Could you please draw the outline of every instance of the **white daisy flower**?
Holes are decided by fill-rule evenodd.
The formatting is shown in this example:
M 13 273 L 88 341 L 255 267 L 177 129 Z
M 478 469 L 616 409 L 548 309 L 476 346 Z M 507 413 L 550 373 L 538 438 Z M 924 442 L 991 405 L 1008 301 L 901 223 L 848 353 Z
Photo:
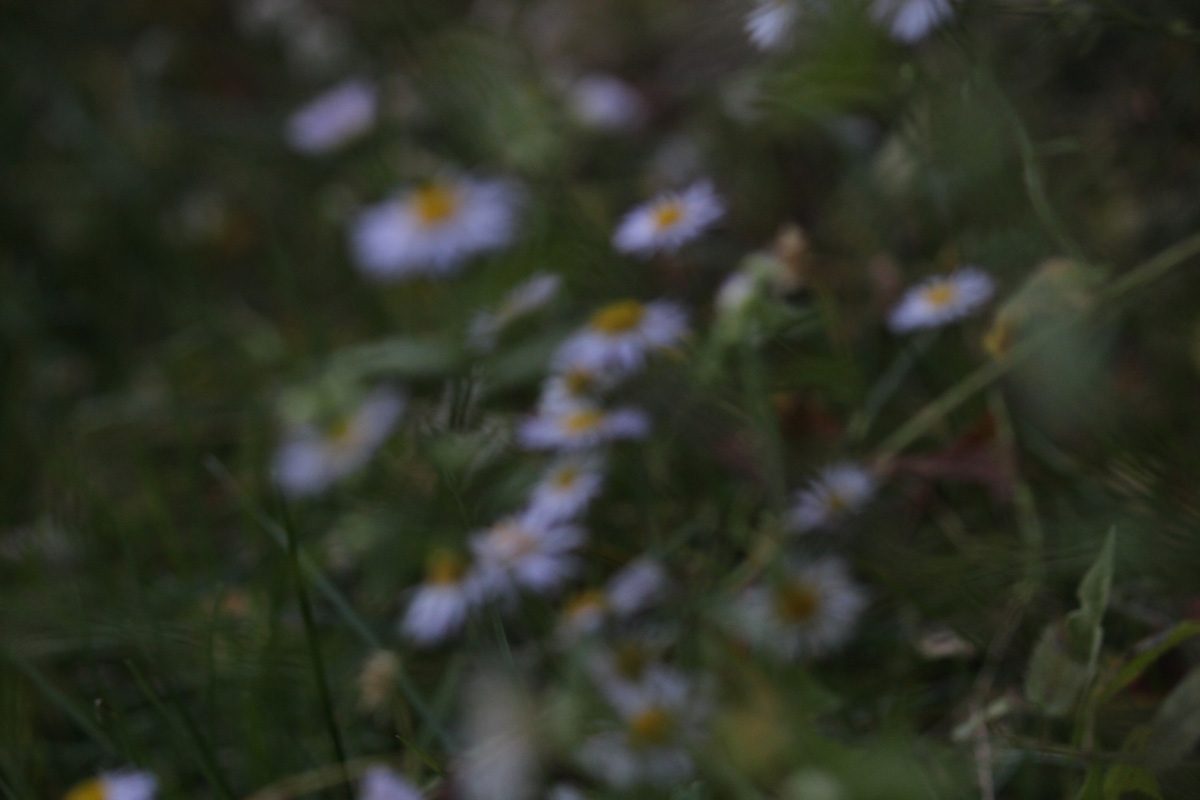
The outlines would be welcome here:
M 709 181 L 698 181 L 681 192 L 669 192 L 628 212 L 618 226 L 613 238 L 614 247 L 623 252 L 643 256 L 650 256 L 657 252 L 674 252 L 687 242 L 695 238 L 724 215 L 725 206 Z
M 455 273 L 464 261 L 476 255 L 505 247 L 514 237 L 519 198 L 517 189 L 503 181 L 461 178 L 437 180 L 409 190 L 361 211 L 351 225 L 350 241 L 357 264 L 370 277 L 383 280 L 420 276 L 443 276 Z
M 519 319 L 533 313 L 547 305 L 559 291 L 561 284 L 561 276 L 550 273 L 538 273 L 512 289 L 496 309 L 480 312 L 473 317 L 468 335 L 471 343 L 476 349 L 486 351 L 495 346 L 496 339 L 504 328 Z
M 517 432 L 518 443 L 526 449 L 572 451 L 586 450 L 614 440 L 644 438 L 649 430 L 649 418 L 641 411 L 630 408 L 619 408 L 606 411 L 588 403 L 560 409 L 541 409 L 536 416 L 526 419 Z
M 843 562 L 832 557 L 807 564 L 792 564 L 777 581 L 748 588 L 736 601 L 732 616 L 734 627 L 754 646 L 788 660 L 797 660 L 821 657 L 841 647 L 851 636 L 867 601 L 865 593 L 850 577 Z
M 584 543 L 585 533 L 580 527 L 562 524 L 546 525 L 527 515 L 503 519 L 472 537 L 471 546 L 477 560 L 481 594 L 509 599 L 520 587 L 541 594 L 554 593 L 574 575 L 578 568 L 578 560 L 574 552 Z
M 665 350 L 679 344 L 688 333 L 686 314 L 679 305 L 667 301 L 641 302 L 634 300 L 621 300 L 605 306 L 594 313 L 586 325 L 563 342 L 554 356 L 554 366 L 560 370 L 578 369 L 619 375 L 640 368 L 648 353 Z
M 848 516 L 859 512 L 870 500 L 876 490 L 876 482 L 870 472 L 858 465 L 843 462 L 827 467 L 804 489 L 798 492 L 788 520 L 792 529 L 802 533 L 833 525 Z
M 887 26 L 893 38 L 899 41 L 910 44 L 922 39 L 933 29 L 948 19 L 954 13 L 950 0 L 875 0 L 872 10 L 875 17 Z
M 391 769 L 381 766 L 373 766 L 366 770 L 361 779 L 358 800 L 421 800 L 422 794 L 413 784 Z
M 343 82 L 319 96 L 292 114 L 286 123 L 286 138 L 292 148 L 305 154 L 318 155 L 335 150 L 367 132 L 375 122 L 379 94 L 374 86 L 364 80 L 354 79 Z
M 609 580 L 606 589 L 607 605 L 617 617 L 627 617 L 642 611 L 660 600 L 666 592 L 669 584 L 666 572 L 657 560 L 648 556 L 642 556 L 628 563 Z
M 290 431 L 274 457 L 273 472 L 275 481 L 288 495 L 303 496 L 319 493 L 336 481 L 362 468 L 391 433 L 404 408 L 405 402 L 403 395 L 391 389 L 378 389 L 371 392 L 354 411 L 323 430 L 311 425 L 301 425 Z
M 987 273 L 977 267 L 965 266 L 948 275 L 931 277 L 908 290 L 889 316 L 889 326 L 893 332 L 903 333 L 918 329 L 940 327 L 969 315 L 989 300 L 994 292 L 994 282 Z
M 557 411 L 588 404 L 595 401 L 598 395 L 606 392 L 614 386 L 619 378 L 618 374 L 575 366 L 566 368 L 549 376 L 543 384 L 538 406 L 541 411 Z
M 584 126 L 603 131 L 627 131 L 635 129 L 645 122 L 647 115 L 646 105 L 640 94 L 627 83 L 611 75 L 597 73 L 582 76 L 572 84 L 569 90 L 568 100 L 571 114 Z
M 563 608 L 557 629 L 557 635 L 567 643 L 572 643 L 582 638 L 599 632 L 603 627 L 607 619 L 609 611 L 607 595 L 603 590 L 593 588 L 578 592 L 568 599 Z
M 609 696 L 622 724 L 620 729 L 596 734 L 584 742 L 578 755 L 579 764 L 599 779 L 616 788 L 624 789 L 639 785 L 671 786 L 689 778 L 695 769 L 689 746 L 699 737 L 699 726 L 705 707 L 687 680 L 675 673 L 656 671 L 648 674 L 638 686 L 618 696 Z
M 553 463 L 533 490 L 528 511 L 529 515 L 541 522 L 548 524 L 573 519 L 581 514 L 599 492 L 604 480 L 603 459 L 596 456 L 566 456 Z
M 469 573 L 462 559 L 450 551 L 437 550 L 429 558 L 425 580 L 413 596 L 400 625 L 402 634 L 418 645 L 434 645 L 459 632 L 465 623 L 472 605 L 476 588 L 473 583 L 474 576 Z
M 758 0 L 754 8 L 747 16 L 745 26 L 747 33 L 754 44 L 761 49 L 767 51 L 780 48 L 788 41 L 792 34 L 799 16 L 799 4 L 797 0 Z
M 101 774 L 95 778 L 73 787 L 66 795 L 64 800 L 153 800 L 157 791 L 157 778 L 149 772 L 132 770 L 125 770 Z

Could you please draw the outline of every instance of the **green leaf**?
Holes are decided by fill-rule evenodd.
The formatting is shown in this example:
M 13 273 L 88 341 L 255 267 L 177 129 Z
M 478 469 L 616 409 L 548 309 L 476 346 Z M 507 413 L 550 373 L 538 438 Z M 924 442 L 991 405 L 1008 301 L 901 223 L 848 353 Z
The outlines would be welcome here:
M 1109 680 L 1105 681 L 1099 693 L 1099 702 L 1106 702 L 1141 676 L 1151 665 L 1168 652 L 1184 642 L 1200 634 L 1200 623 L 1184 621 L 1157 635 L 1139 652 L 1121 666 Z
M 1173 765 L 1189 753 L 1200 740 L 1200 668 L 1193 670 L 1162 702 L 1152 722 L 1146 750 L 1148 763 L 1154 768 L 1159 769 Z
M 1094 677 L 1103 636 L 1102 619 L 1107 606 L 1112 582 L 1115 533 L 1110 529 L 1095 561 L 1081 581 L 1077 590 L 1080 606 L 1059 622 L 1048 625 L 1044 630 L 1032 654 L 1026 679 L 1025 692 L 1028 699 L 1048 716 L 1063 716 L 1073 708 L 1084 690 Z
M 1104 777 L 1101 796 L 1103 800 L 1131 800 L 1131 796 L 1146 797 L 1162 800 L 1161 790 L 1155 776 L 1142 767 L 1129 764 L 1116 764 L 1108 769 Z
M 409 378 L 428 378 L 451 374 L 459 368 L 462 357 L 460 350 L 444 339 L 393 338 L 343 350 L 334 357 L 330 365 L 330 372 L 357 379 L 384 377 Z

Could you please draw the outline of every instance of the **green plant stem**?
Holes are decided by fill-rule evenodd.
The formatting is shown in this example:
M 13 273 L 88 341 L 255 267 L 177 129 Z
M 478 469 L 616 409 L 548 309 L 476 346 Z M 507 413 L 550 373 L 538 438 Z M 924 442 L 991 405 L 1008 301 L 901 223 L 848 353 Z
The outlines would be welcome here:
M 280 504 L 284 522 L 283 526 L 287 537 L 289 563 L 304 624 L 311 665 L 327 727 L 336 758 L 341 770 L 344 784 L 343 789 L 348 799 L 352 797 L 349 774 L 346 770 L 346 755 L 330 691 L 310 600 L 300 565 L 297 538 L 285 501 L 280 497 Z

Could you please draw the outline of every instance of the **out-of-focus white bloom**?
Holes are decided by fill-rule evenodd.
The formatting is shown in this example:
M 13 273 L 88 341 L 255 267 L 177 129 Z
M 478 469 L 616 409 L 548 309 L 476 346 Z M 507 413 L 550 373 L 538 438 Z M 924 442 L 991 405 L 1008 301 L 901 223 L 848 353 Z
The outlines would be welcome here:
M 546 800 L 586 800 L 586 796 L 581 790 L 574 786 L 567 784 L 560 783 L 553 786 L 547 791 Z
M 664 301 L 644 303 L 634 300 L 621 300 L 597 310 L 586 325 L 567 339 L 555 353 L 554 364 L 558 370 L 580 369 L 608 373 L 622 374 L 640 368 L 648 353 L 667 349 L 679 343 L 688 333 L 685 312 L 675 303 Z
M 518 442 L 526 449 L 572 451 L 589 449 L 614 440 L 644 438 L 649 430 L 649 421 L 643 412 L 630 408 L 607 410 L 587 404 L 559 409 L 544 409 L 522 423 L 517 433 Z
M 866 602 L 865 594 L 849 575 L 843 562 L 832 557 L 807 564 L 791 564 L 775 582 L 749 588 L 737 600 L 732 615 L 733 628 L 754 646 L 789 660 L 817 658 L 839 648 L 850 638 Z
M 609 611 L 607 593 L 598 589 L 589 589 L 577 593 L 565 603 L 556 633 L 569 644 L 582 637 L 597 633 L 604 625 Z
M 575 552 L 585 539 L 584 531 L 576 526 L 560 524 L 544 524 L 528 515 L 503 519 L 472 537 L 471 546 L 477 560 L 481 590 L 484 595 L 510 598 L 520 587 L 541 594 L 548 594 L 558 590 L 579 569 Z
M 994 282 L 987 273 L 977 267 L 965 266 L 948 275 L 931 277 L 908 290 L 889 316 L 889 326 L 893 332 L 902 333 L 923 328 L 939 327 L 967 316 L 987 302 L 994 294 Z
M 627 788 L 638 785 L 668 786 L 688 778 L 695 769 L 689 747 L 699 736 L 699 725 L 705 709 L 687 680 L 676 674 L 652 672 L 637 686 L 617 696 L 609 696 L 622 724 L 620 729 L 596 734 L 584 742 L 578 755 L 580 764 L 599 779 L 616 788 Z
M 472 677 L 465 691 L 464 746 L 455 764 L 455 796 L 470 800 L 533 800 L 538 782 L 538 725 L 533 702 L 524 688 L 513 678 L 500 672 L 484 671 Z
M 73 787 L 66 795 L 64 800 L 152 800 L 157 792 L 157 778 L 147 771 L 123 770 L 102 774 L 95 778 Z
M 352 79 L 335 86 L 289 116 L 286 127 L 286 136 L 291 148 L 306 154 L 322 154 L 334 150 L 360 136 L 370 129 L 376 119 L 378 96 L 376 88 L 364 80 Z
M 723 315 L 738 316 L 742 314 L 758 294 L 761 282 L 756 275 L 749 272 L 738 270 L 729 275 L 722 283 L 717 292 L 715 299 L 715 305 L 718 312 Z
M 389 768 L 381 766 L 373 766 L 364 772 L 360 785 L 358 800 L 421 800 L 421 792 L 406 779 Z
M 667 575 L 661 564 L 653 558 L 644 556 L 630 562 L 612 576 L 607 585 L 606 592 L 608 606 L 616 616 L 625 617 L 638 613 L 661 599 L 668 587 Z
M 611 389 L 619 379 L 620 375 L 575 366 L 566 368 L 549 376 L 544 383 L 539 400 L 538 409 L 546 411 L 557 411 L 567 409 L 594 402 L 599 395 Z
M 321 430 L 311 425 L 302 425 L 289 432 L 274 458 L 273 471 L 274 479 L 285 492 L 296 497 L 320 493 L 331 484 L 363 467 L 392 431 L 405 405 L 403 394 L 391 389 L 377 389 L 369 394 L 352 414 L 339 420 L 331 427 Z
M 482 311 L 475 316 L 470 324 L 469 338 L 473 346 L 480 350 L 487 350 L 492 348 L 499 333 L 511 323 L 544 307 L 554 298 L 561 286 L 561 276 L 550 273 L 538 273 L 512 289 L 494 311 Z
M 674 252 L 687 242 L 697 237 L 724 214 L 724 204 L 709 181 L 698 181 L 681 192 L 669 192 L 628 212 L 618 226 L 613 238 L 614 247 L 623 252 L 647 257 L 657 252 Z
M 831 525 L 861 510 L 874 494 L 876 483 L 870 472 L 860 466 L 849 463 L 838 463 L 826 468 L 804 489 L 798 492 L 788 520 L 791 528 L 799 532 L 806 532 Z
M 800 11 L 798 0 L 758 0 L 754 8 L 747 16 L 745 26 L 751 41 L 762 50 L 773 50 L 782 47 L 792 35 Z
M 954 11 L 949 0 L 875 0 L 872 9 L 874 16 L 887 26 L 893 38 L 904 43 L 913 43 L 923 38 L 934 28 L 949 18 Z
M 569 103 L 572 114 L 582 125 L 604 131 L 625 131 L 635 129 L 645 121 L 647 110 L 641 95 L 627 83 L 611 75 L 595 73 L 583 76 L 574 82 L 569 89 Z
M 357 264 L 370 277 L 383 280 L 420 276 L 444 276 L 457 272 L 463 262 L 476 255 L 505 247 L 513 239 L 520 202 L 518 190 L 504 180 L 440 179 L 406 191 L 359 212 L 351 225 L 350 241 Z
M 554 462 L 534 489 L 529 504 L 528 514 L 543 523 L 550 524 L 575 518 L 583 512 L 598 493 L 604 481 L 603 460 L 597 456 L 567 456 Z
M 464 625 L 475 597 L 474 575 L 469 573 L 462 559 L 450 551 L 436 550 L 429 558 L 425 580 L 415 593 L 401 622 L 401 630 L 406 637 L 419 645 L 433 645 L 457 633 Z

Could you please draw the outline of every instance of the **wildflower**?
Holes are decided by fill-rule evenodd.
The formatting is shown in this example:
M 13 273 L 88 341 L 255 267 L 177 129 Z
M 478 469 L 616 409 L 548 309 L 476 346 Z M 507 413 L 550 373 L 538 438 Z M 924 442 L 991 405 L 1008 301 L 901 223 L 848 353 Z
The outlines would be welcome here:
M 820 657 L 840 647 L 849 639 L 866 602 L 865 594 L 849 576 L 843 563 L 839 559 L 827 558 L 808 564 L 791 564 L 780 579 L 771 584 L 751 587 L 737 600 L 733 615 L 738 630 L 755 646 L 789 660 Z
M 394 652 L 380 649 L 372 653 L 364 663 L 358 677 L 359 707 L 366 712 L 375 713 L 383 710 L 391 699 L 395 690 L 401 667 L 399 659 Z
M 392 389 L 377 389 L 369 394 L 351 414 L 343 417 L 322 430 L 310 425 L 301 425 L 289 432 L 274 458 L 273 471 L 275 480 L 288 495 L 301 496 L 319 493 L 336 481 L 362 468 L 392 431 L 406 404 L 403 395 Z
M 762 50 L 775 50 L 785 44 L 793 30 L 799 15 L 799 5 L 797 0 L 759 0 L 746 18 L 745 27 L 751 41 Z
M 420 791 L 402 776 L 387 767 L 379 766 L 373 766 L 364 772 L 360 785 L 358 800 L 421 800 L 422 795 Z
M 604 591 L 592 588 L 577 593 L 565 603 L 557 632 L 560 637 L 569 642 L 599 632 L 603 626 L 609 613 L 608 598 Z
M 989 300 L 994 292 L 994 284 L 990 276 L 979 268 L 966 266 L 949 275 L 932 277 L 908 290 L 890 314 L 889 325 L 895 333 L 903 333 L 917 329 L 939 327 L 969 315 Z
M 641 96 L 625 82 L 613 76 L 604 74 L 589 74 L 580 78 L 571 85 L 568 99 L 572 115 L 584 126 L 603 131 L 626 131 L 635 129 L 643 123 L 647 115 L 646 105 Z
M 529 515 L 504 519 L 472 537 L 471 546 L 479 563 L 481 591 L 487 595 L 510 596 L 520 587 L 542 594 L 554 592 L 574 574 L 578 566 L 574 552 L 584 541 L 584 531 L 578 527 L 558 524 L 550 525 L 541 523 Z
M 105 773 L 75 786 L 66 795 L 64 800 L 151 800 L 157 792 L 157 779 L 150 772 L 131 770 Z
M 668 587 L 667 575 L 661 564 L 651 557 L 643 556 L 628 563 L 609 580 L 606 591 L 608 605 L 616 616 L 625 617 L 638 613 L 661 599 Z
M 675 673 L 653 672 L 636 688 L 618 697 L 610 698 L 621 722 L 620 729 L 598 733 L 583 743 L 578 758 L 583 767 L 614 787 L 624 789 L 639 785 L 668 786 L 688 778 L 695 768 L 688 748 L 699 735 L 699 723 L 705 709 L 688 681 Z
M 292 148 L 305 154 L 318 155 L 332 151 L 362 135 L 374 124 L 377 111 L 377 90 L 369 82 L 356 79 L 341 83 L 296 111 L 287 119 L 286 138 Z
M 838 463 L 824 469 L 817 478 L 809 483 L 808 487 L 798 493 L 789 517 L 790 526 L 800 533 L 832 525 L 850 515 L 859 512 L 871 498 L 875 490 L 875 480 L 866 469 L 851 463 Z
M 628 212 L 620 223 L 613 237 L 614 247 L 623 252 L 647 257 L 657 252 L 674 252 L 685 243 L 695 238 L 723 215 L 725 210 L 723 203 L 709 182 L 700 180 L 681 192 L 669 192 Z
M 579 789 L 572 785 L 563 783 L 559 783 L 554 785 L 547 791 L 546 800 L 586 800 L 586 795 Z
M 600 394 L 612 388 L 619 376 L 614 373 L 576 366 L 569 366 L 551 375 L 544 383 L 539 401 L 539 409 L 547 411 L 563 410 L 591 402 Z
M 517 436 L 519 442 L 524 448 L 569 451 L 589 449 L 613 440 L 642 438 L 648 433 L 649 423 L 645 413 L 631 408 L 620 408 L 607 411 L 590 404 L 581 404 L 560 409 L 543 409 L 535 416 L 524 421 L 518 431 Z
M 664 350 L 678 344 L 687 333 L 686 313 L 676 304 L 664 300 L 645 303 L 628 299 L 611 303 L 596 311 L 585 326 L 566 340 L 555 354 L 554 363 L 560 369 L 580 369 L 617 374 L 624 374 L 641 366 L 648 353 Z
M 474 587 L 464 561 L 454 553 L 446 550 L 436 550 L 429 558 L 425 580 L 415 594 L 409 605 L 401 623 L 402 633 L 415 643 L 421 645 L 431 645 L 442 641 L 458 632 L 465 622 L 472 603 Z
M 574 518 L 583 512 L 594 497 L 598 494 L 604 479 L 602 458 L 594 456 L 568 456 L 558 460 L 551 465 L 533 491 L 529 507 L 529 514 L 543 523 L 554 523 Z
M 441 178 L 409 190 L 361 211 L 351 225 L 350 238 L 354 255 L 361 269 L 371 277 L 384 280 L 426 275 L 443 276 L 455 273 L 464 261 L 476 255 L 504 247 L 513 239 L 519 202 L 517 190 L 504 181 Z
M 901 42 L 911 44 L 923 38 L 934 28 L 950 17 L 953 12 L 950 0 L 875 0 L 872 9 L 873 15 L 881 22 L 886 24 L 893 38 Z
M 477 314 L 470 324 L 469 338 L 473 346 L 480 350 L 488 350 L 494 346 L 496 338 L 504 328 L 517 320 L 534 312 L 548 304 L 557 293 L 561 285 L 561 277 L 550 273 L 539 273 L 512 289 L 507 295 L 495 311 L 484 311 Z

